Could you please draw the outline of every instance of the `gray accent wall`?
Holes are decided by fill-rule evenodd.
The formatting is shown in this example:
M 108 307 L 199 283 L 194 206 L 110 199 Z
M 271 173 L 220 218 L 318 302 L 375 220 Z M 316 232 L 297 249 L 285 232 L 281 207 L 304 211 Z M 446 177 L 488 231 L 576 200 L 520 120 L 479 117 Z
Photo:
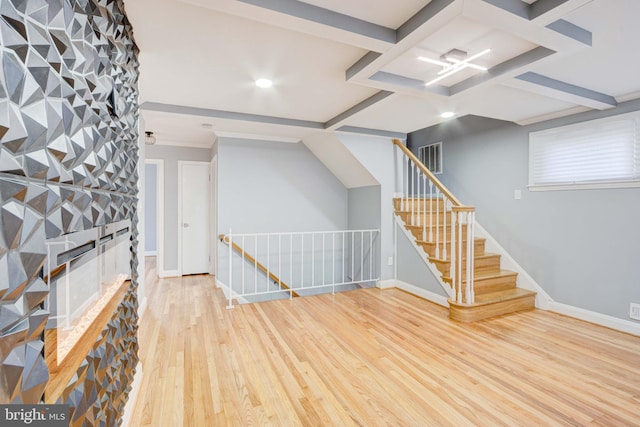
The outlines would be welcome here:
M 630 302 L 640 302 L 640 188 L 528 192 L 528 152 L 529 132 L 537 131 L 617 114 L 640 110 L 640 100 L 627 102 L 614 109 L 589 112 L 522 127 L 511 123 L 470 116 L 450 121 L 412 133 L 409 137 L 409 146 L 413 149 L 423 144 L 443 141 L 444 165 L 443 182 L 463 203 L 477 207 L 477 221 L 489 232 L 556 302 L 627 320 Z M 522 199 L 514 200 L 514 190 L 522 190 Z
M 166 145 L 154 145 L 146 147 L 146 159 L 160 159 L 164 161 L 164 204 L 163 209 L 164 227 L 163 270 L 168 271 L 174 271 L 178 269 L 178 207 L 179 203 L 178 196 L 178 161 L 196 161 L 209 162 L 211 158 L 212 149 L 202 148 L 181 147 Z

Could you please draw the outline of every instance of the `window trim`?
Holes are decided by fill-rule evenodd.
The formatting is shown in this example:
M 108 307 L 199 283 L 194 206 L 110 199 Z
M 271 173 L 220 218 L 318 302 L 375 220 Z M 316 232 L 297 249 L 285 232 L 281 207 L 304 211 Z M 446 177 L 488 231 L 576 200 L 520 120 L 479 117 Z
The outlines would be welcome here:
M 640 120 L 640 111 L 634 111 L 632 112 L 619 114 L 601 118 L 555 127 L 533 132 L 529 132 L 528 169 L 528 183 L 527 188 L 531 191 L 551 191 L 574 190 L 579 190 L 636 188 L 640 187 L 640 178 L 636 179 L 606 180 L 597 180 L 568 183 L 548 184 L 533 184 L 533 177 L 534 145 L 532 140 L 533 136 L 556 131 L 560 129 L 574 129 L 578 128 L 587 129 L 602 123 L 628 118 Z

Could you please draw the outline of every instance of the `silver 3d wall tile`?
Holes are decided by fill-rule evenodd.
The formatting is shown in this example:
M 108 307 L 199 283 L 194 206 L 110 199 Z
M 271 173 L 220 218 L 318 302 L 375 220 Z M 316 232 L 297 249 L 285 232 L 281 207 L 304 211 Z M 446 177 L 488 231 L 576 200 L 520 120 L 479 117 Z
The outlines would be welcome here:
M 41 276 L 46 257 L 46 239 L 126 219 L 132 220 L 132 272 L 137 266 L 138 102 L 138 53 L 122 0 L 0 0 L 0 403 L 39 403 L 50 377 L 44 358 L 43 330 L 48 317 L 42 304 L 49 291 Z M 131 290 L 103 332 L 65 392 L 64 401 L 72 406 L 74 424 L 95 425 L 117 424 L 129 390 L 137 362 L 137 277 L 133 275 Z

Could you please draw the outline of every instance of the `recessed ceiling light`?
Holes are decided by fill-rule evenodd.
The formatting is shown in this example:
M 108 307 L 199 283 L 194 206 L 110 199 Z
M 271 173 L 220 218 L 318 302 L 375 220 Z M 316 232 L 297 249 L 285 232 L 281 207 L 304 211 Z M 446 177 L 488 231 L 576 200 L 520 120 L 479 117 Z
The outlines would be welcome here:
M 448 112 L 443 112 L 440 116 L 445 119 L 450 118 L 451 118 L 456 115 L 455 114 L 455 113 L 450 111 Z
M 261 88 L 268 88 L 272 86 L 273 84 L 274 83 L 270 80 L 265 78 L 260 78 L 255 81 L 256 86 L 260 87 Z
M 213 127 L 213 125 L 209 123 L 202 123 L 201 126 L 202 128 L 207 129 L 212 129 Z

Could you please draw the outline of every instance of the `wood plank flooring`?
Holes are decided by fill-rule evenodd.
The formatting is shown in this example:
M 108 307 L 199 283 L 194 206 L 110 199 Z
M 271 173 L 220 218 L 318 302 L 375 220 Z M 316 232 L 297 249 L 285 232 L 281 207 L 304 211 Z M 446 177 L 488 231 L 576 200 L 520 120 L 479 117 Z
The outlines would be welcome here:
M 150 302 L 140 325 L 140 344 L 144 375 L 131 426 L 512 426 L 640 426 L 640 338 L 539 310 L 471 324 L 456 323 L 448 319 L 448 310 L 397 290 L 364 289 L 355 291 L 240 306 L 227 311 L 223 295 L 209 276 L 190 276 L 181 278 L 147 281 Z M 148 262 L 150 275 L 154 277 L 153 262 Z

